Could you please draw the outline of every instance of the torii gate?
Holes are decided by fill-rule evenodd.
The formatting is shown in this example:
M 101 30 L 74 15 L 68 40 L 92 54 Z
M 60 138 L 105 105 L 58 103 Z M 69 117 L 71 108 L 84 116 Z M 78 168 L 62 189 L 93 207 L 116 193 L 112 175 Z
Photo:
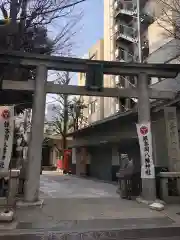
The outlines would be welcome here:
M 41 159 L 44 124 L 45 103 L 46 97 L 46 93 L 53 93 L 75 95 L 83 95 L 109 97 L 117 97 L 138 98 L 138 115 L 139 123 L 150 122 L 150 103 L 149 99 L 172 99 L 175 97 L 175 93 L 167 91 L 160 91 L 154 90 L 148 87 L 148 77 L 175 78 L 180 71 L 179 65 L 175 64 L 159 64 L 127 63 L 104 61 L 98 61 L 74 58 L 41 55 L 17 52 L 9 52 L 5 51 L 0 53 L 0 63 L 15 65 L 16 67 L 20 66 L 37 68 L 36 81 L 31 80 L 23 82 L 19 82 L 7 80 L 3 81 L 2 88 L 3 89 L 34 91 L 32 118 L 32 125 L 31 138 L 29 146 L 29 154 L 27 174 L 27 180 L 25 186 L 25 201 L 30 202 L 34 202 L 38 201 L 40 175 Z M 101 67 L 103 74 L 130 76 L 138 76 L 137 88 L 127 88 L 123 89 L 113 88 L 103 88 L 102 91 L 88 91 L 82 86 L 73 86 L 67 85 L 63 86 L 58 84 L 47 82 L 47 71 L 50 70 L 69 71 L 74 72 L 88 72 L 88 67 L 93 64 L 102 66 Z M 151 178 L 142 178 L 142 193 L 144 197 L 150 200 L 154 200 L 156 195 L 155 177 Z

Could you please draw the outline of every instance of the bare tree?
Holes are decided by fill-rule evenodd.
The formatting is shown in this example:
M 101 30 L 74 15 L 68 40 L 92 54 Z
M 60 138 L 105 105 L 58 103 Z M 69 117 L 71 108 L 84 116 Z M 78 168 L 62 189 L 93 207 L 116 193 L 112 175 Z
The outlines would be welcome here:
M 87 123 L 87 119 L 86 118 L 83 114 L 83 109 L 87 107 L 86 106 L 83 101 L 82 98 L 77 97 L 71 98 L 73 97 L 65 94 L 56 95 L 54 99 L 56 102 L 53 107 L 54 115 L 53 122 L 49 123 L 54 129 L 56 133 L 61 135 L 63 140 L 63 149 L 67 149 L 67 134 L 70 130 L 72 131 L 76 131 L 80 127 L 81 127 Z M 69 72 L 65 72 L 57 74 L 57 79 L 55 82 L 62 85 L 67 85 L 71 82 L 71 77 Z
M 156 0 L 154 8 L 154 19 L 159 27 L 163 29 L 162 33 L 160 33 L 164 35 L 164 37 L 177 39 L 180 40 L 180 1 L 178 0 Z
M 67 55 L 71 52 L 73 41 L 73 37 L 76 32 L 76 28 L 82 16 L 82 13 L 76 12 L 75 9 L 76 5 L 85 1 L 86 0 L 0 0 L 0 10 L 4 18 L 11 18 L 11 23 L 1 27 L 0 42 L 0 49 L 10 49 L 43 54 L 51 54 L 53 53 L 61 55 Z M 20 66 L 2 65 L 1 63 L 0 74 L 0 83 L 4 79 L 21 80 L 34 78 L 36 73 L 34 69 L 28 69 Z M 31 94 L 27 94 L 25 101 L 31 102 L 32 98 Z M 51 36 L 47 33 L 51 31 L 53 25 L 55 25 L 56 29 Z M 23 109 L 25 105 L 18 106 L 19 110 Z
M 66 137 L 68 129 L 68 122 L 69 118 L 68 113 L 68 108 L 69 102 L 68 95 L 64 94 L 60 94 L 59 96 L 58 94 L 56 98 L 59 104 L 57 105 L 59 106 L 54 106 L 54 109 L 56 113 L 55 122 L 54 120 L 53 124 L 58 132 L 62 136 L 63 140 L 63 149 L 66 149 L 67 145 Z M 69 84 L 71 79 L 70 76 L 69 72 L 65 72 L 61 73 L 58 73 L 57 75 L 57 79 L 55 82 L 60 84 L 63 85 L 67 85 Z
M 76 26 L 82 16 L 82 13 L 75 13 L 75 6 L 79 3 L 86 1 L 84 0 L 19 0 L 1 0 L 0 7 L 2 13 L 5 18 L 11 18 L 11 29 L 8 25 L 3 28 L 4 29 L 8 28 L 9 33 L 7 37 L 7 31 L 5 31 L 5 37 L 9 39 L 3 42 L 10 47 L 17 50 L 23 50 L 27 51 L 36 52 L 37 42 L 40 41 L 38 48 L 39 47 L 44 48 L 50 45 L 49 51 L 46 50 L 45 52 L 55 52 L 59 54 L 63 54 L 72 47 L 72 38 L 76 31 Z M 56 25 L 56 31 L 54 31 L 53 36 L 51 40 L 47 38 L 47 29 L 51 30 L 53 25 Z M 36 48 L 32 43 L 36 42 Z M 13 32 L 16 26 L 17 31 Z M 39 36 L 35 37 L 38 31 Z M 43 42 L 42 39 L 47 40 Z M 1 31 L 2 33 L 2 26 Z
M 88 107 L 87 106 L 84 102 L 83 98 L 81 96 L 79 97 L 74 97 L 71 102 L 69 106 L 69 129 L 74 132 L 88 125 L 88 121 L 87 116 L 84 115 L 84 111 L 83 110 Z

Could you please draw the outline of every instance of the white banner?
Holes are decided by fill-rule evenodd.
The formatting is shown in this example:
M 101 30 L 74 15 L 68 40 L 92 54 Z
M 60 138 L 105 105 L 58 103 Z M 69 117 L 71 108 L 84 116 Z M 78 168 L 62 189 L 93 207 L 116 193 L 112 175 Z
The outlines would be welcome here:
M 148 121 L 147 123 L 141 124 L 137 124 L 137 131 L 139 140 L 141 156 L 141 178 L 155 178 L 154 165 L 153 161 L 152 148 L 152 138 L 151 129 L 151 125 Z
M 12 106 L 0 106 L 0 171 L 6 171 L 8 170 L 11 157 L 13 144 L 14 130 L 14 107 Z

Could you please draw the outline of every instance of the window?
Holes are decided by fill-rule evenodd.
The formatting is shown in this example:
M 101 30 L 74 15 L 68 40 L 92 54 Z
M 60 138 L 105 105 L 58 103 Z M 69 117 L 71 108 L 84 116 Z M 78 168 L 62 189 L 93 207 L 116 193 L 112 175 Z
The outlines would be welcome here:
M 117 104 L 116 102 L 115 107 L 116 112 L 118 112 L 120 110 L 120 106 L 118 102 Z
M 126 76 L 120 76 L 120 86 L 125 87 Z
M 97 106 L 97 100 L 94 101 L 89 104 L 89 114 L 92 114 L 96 112 Z
M 121 48 L 119 49 L 120 51 L 120 58 L 124 60 L 125 60 L 125 50 Z
M 84 80 L 84 79 L 86 75 L 85 73 L 80 73 L 80 79 L 83 80 Z
M 133 86 L 136 84 L 136 78 L 131 76 L 129 78 L 130 85 Z

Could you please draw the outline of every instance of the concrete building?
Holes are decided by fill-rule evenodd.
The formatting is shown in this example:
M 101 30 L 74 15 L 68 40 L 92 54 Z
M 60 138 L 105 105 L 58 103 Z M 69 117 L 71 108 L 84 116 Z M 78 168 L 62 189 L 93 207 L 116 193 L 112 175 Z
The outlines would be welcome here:
M 176 40 L 174 36 L 178 34 L 175 29 L 174 24 L 178 24 L 177 19 L 180 19 L 177 16 L 178 2 L 169 0 L 167 4 L 164 4 L 159 1 L 149 0 L 141 0 L 140 3 L 141 37 L 142 61 L 150 63 L 179 63 L 180 49 L 180 41 L 178 36 Z M 104 0 L 104 60 L 113 60 L 125 62 L 130 62 L 139 61 L 138 44 L 138 33 L 137 10 L 137 0 L 126 1 L 124 0 Z M 122 112 L 131 109 L 135 104 L 134 99 L 117 99 L 109 98 L 104 100 L 106 108 L 104 112 L 105 117 L 110 115 L 118 111 Z M 173 80 L 152 78 L 150 82 L 153 88 L 164 90 L 180 90 L 180 79 L 179 76 Z M 113 77 L 109 76 L 105 76 L 105 86 L 109 86 L 111 87 L 116 86 L 121 88 L 133 86 L 137 83 L 135 78 L 129 78 L 125 76 L 119 76 Z
M 139 47 L 137 11 L 137 0 L 126 1 L 124 0 L 104 0 L 104 41 L 100 41 L 91 48 L 88 54 L 89 58 L 117 61 L 126 62 L 134 62 L 139 61 Z M 179 54 L 180 48 L 177 52 L 177 46 L 179 42 L 171 37 L 168 38 L 163 27 L 166 23 L 166 29 L 173 29 L 162 16 L 162 10 L 164 6 L 152 0 L 140 0 L 140 10 L 141 22 L 140 26 L 141 30 L 141 59 L 143 62 L 156 63 L 162 63 L 170 61 Z M 103 98 L 105 99 L 94 97 L 83 97 L 88 107 L 84 112 L 85 116 L 88 116 L 89 123 L 99 120 L 112 115 L 117 112 L 125 112 L 131 109 L 136 105 L 137 101 L 136 99 L 112 98 Z M 135 77 L 104 75 L 104 87 L 116 87 L 121 88 L 134 87 L 137 82 Z M 150 84 L 155 88 L 167 90 L 180 88 L 180 84 L 176 81 L 166 80 L 162 82 L 156 78 L 150 79 Z M 84 85 L 85 78 L 83 74 L 79 74 L 79 85 Z M 104 50 L 102 49 L 104 45 Z
M 160 13 L 160 6 L 155 4 L 155 1 L 147 0 L 141 0 L 139 4 L 140 14 L 140 29 L 141 27 L 140 39 L 141 41 L 139 45 L 138 17 L 138 11 L 137 0 L 126 1 L 124 0 L 104 0 L 104 59 L 125 62 L 135 62 L 140 60 L 140 57 L 142 61 L 146 61 L 149 54 L 149 36 L 150 38 L 150 42 L 155 41 L 154 34 L 158 35 L 157 32 L 152 34 L 154 26 L 154 16 L 158 16 Z M 133 108 L 137 101 L 134 99 L 119 99 L 107 98 L 104 103 L 106 107 L 104 114 L 106 116 L 111 115 L 116 112 L 125 112 Z M 116 86 L 120 88 L 133 87 L 136 85 L 136 78 L 132 77 L 122 76 L 111 77 L 113 76 L 105 76 L 105 86 L 110 87 Z M 141 47 L 141 56 L 140 56 L 139 51 L 139 46 Z M 158 79 L 152 79 L 153 83 Z M 152 48 L 150 51 L 154 51 Z
M 172 63 L 179 64 L 180 48 L 180 41 L 178 36 L 179 32 L 179 28 L 175 28 L 174 24 L 178 24 L 177 19 L 180 19 L 176 15 L 179 3 L 175 1 L 170 1 L 166 6 L 161 6 L 161 11 L 156 11 L 156 18 L 154 22 L 148 28 L 149 50 L 149 55 L 147 59 L 147 63 Z M 175 79 L 160 79 L 164 81 L 159 81 L 158 82 L 156 78 L 157 83 L 153 85 L 156 89 L 167 90 L 171 90 L 180 91 L 180 78 L 179 76 Z M 177 35 L 177 39 L 173 38 Z
M 137 110 L 133 99 L 118 99 L 108 98 L 104 100 L 104 119 L 91 124 L 88 128 L 83 129 L 73 134 L 74 141 L 71 146 L 74 147 L 74 158 L 73 163 L 76 164 L 77 174 L 81 171 L 85 174 L 101 179 L 110 181 L 116 179 L 116 173 L 123 164 L 123 157 L 126 156 L 134 162 L 136 170 L 140 172 L 140 162 L 141 156 L 138 139 L 136 125 L 138 121 Z M 137 6 L 136 1 L 110 0 L 104 0 L 104 60 L 113 60 L 125 62 L 130 62 L 139 61 L 137 18 Z M 162 171 L 179 172 L 180 168 L 179 155 L 179 140 L 178 136 L 179 126 L 179 120 L 176 120 L 176 109 L 177 111 L 177 119 L 179 115 L 179 100 L 178 96 L 176 100 L 170 101 L 155 101 L 151 103 L 151 112 L 153 139 L 153 156 L 155 168 L 155 175 Z M 161 6 L 154 3 L 155 1 L 147 1 L 140 1 L 141 24 L 141 42 L 142 60 L 145 62 L 161 63 L 170 62 L 178 62 L 177 57 L 179 54 L 176 48 L 172 51 L 172 45 L 176 43 L 176 47 L 178 43 L 175 39 L 165 37 L 163 27 L 159 25 L 158 20 L 161 20 Z M 136 84 L 136 79 L 125 76 L 118 77 L 105 76 L 104 81 L 105 87 L 112 87 L 116 86 L 121 88 L 132 87 Z M 162 90 L 167 89 L 172 90 L 172 81 L 174 84 L 174 90 L 176 89 L 178 80 L 168 80 L 153 78 L 149 83 L 155 88 Z M 160 186 L 158 180 L 156 183 L 157 192 L 157 196 L 163 198 L 160 192 Z M 169 126 L 174 124 L 174 133 L 172 134 Z M 89 160 L 81 161 L 80 158 Z M 168 29 L 172 27 L 167 25 Z M 171 142 L 172 135 L 174 139 Z M 82 161 L 84 166 L 82 168 Z M 180 189 L 178 190 L 180 196 Z
M 88 118 L 88 122 L 89 124 L 95 121 L 96 121 L 100 120 L 104 118 L 104 98 L 100 97 L 90 96 L 85 96 L 83 97 L 84 103 L 88 106 L 83 111 L 84 116 Z M 97 60 L 103 60 L 104 58 L 104 41 L 105 40 L 101 39 L 93 46 L 92 46 L 88 53 L 85 57 L 90 59 Z M 83 73 L 79 73 L 78 78 L 78 85 L 80 86 L 84 86 L 85 84 L 85 74 Z

